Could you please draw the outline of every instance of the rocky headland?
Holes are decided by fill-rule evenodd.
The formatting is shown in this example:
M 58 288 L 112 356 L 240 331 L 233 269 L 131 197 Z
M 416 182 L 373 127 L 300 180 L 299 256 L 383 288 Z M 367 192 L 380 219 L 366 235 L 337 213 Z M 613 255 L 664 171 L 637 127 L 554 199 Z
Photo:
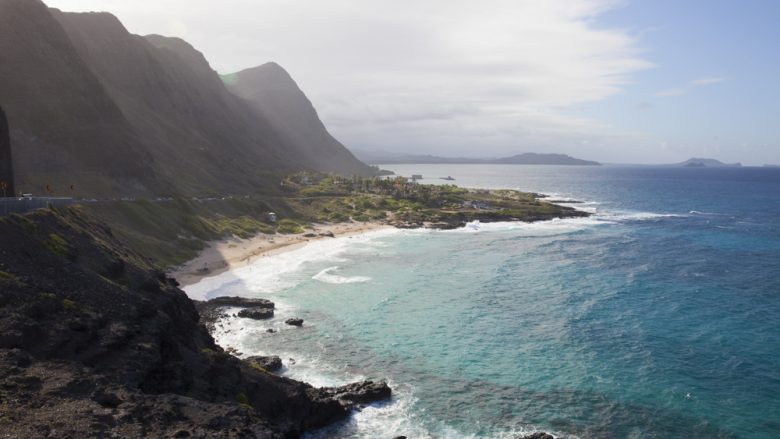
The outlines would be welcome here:
M 388 385 L 369 381 L 336 388 L 320 388 L 275 375 L 255 360 L 242 361 L 217 346 L 201 319 L 195 304 L 178 288 L 176 282 L 153 268 L 148 260 L 124 246 L 111 229 L 72 209 L 62 212 L 48 209 L 24 216 L 14 215 L 0 219 L 0 401 L 0 428 L 7 437 L 33 438 L 44 437 L 228 437 L 289 438 L 347 417 L 354 408 L 391 396 Z M 245 309 L 269 309 L 267 303 Z

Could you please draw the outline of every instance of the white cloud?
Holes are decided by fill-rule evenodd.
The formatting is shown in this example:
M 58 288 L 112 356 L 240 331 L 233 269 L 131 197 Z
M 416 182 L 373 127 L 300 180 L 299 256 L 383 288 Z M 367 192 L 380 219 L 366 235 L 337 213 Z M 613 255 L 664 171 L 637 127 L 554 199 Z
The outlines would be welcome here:
M 653 66 L 638 53 L 635 41 L 626 31 L 595 26 L 594 19 L 620 3 L 612 0 L 487 0 L 479 2 L 463 0 L 295 0 L 134 0 L 49 0 L 50 5 L 66 10 L 108 10 L 116 14 L 132 32 L 143 34 L 168 32 L 173 24 L 187 31 L 186 39 L 205 54 L 219 72 L 231 72 L 273 60 L 287 68 L 317 107 L 324 121 L 341 140 L 354 147 L 436 151 L 463 154 L 473 147 L 491 155 L 528 150 L 566 150 L 566 144 L 602 144 L 615 140 L 605 124 L 571 115 L 578 106 L 617 94 L 636 72 Z
M 662 97 L 667 97 L 683 95 L 683 94 L 687 93 L 687 90 L 683 88 L 670 88 L 672 89 L 668 89 L 660 91 L 656 93 L 655 92 L 655 96 Z
M 702 86 L 714 84 L 722 82 L 726 79 L 725 78 L 719 77 L 705 77 L 703 78 L 702 78 L 691 81 L 691 85 L 696 86 Z

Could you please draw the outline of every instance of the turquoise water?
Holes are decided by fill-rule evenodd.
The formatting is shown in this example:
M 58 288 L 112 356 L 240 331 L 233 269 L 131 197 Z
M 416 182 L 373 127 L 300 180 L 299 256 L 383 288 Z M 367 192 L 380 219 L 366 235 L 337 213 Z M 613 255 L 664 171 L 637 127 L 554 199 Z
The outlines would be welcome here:
M 575 167 L 463 165 L 389 165 L 401 175 L 453 176 L 458 184 L 471 187 L 507 187 L 553 194 L 553 198 L 586 201 L 576 205 L 595 214 L 590 218 L 525 224 L 517 223 L 478 224 L 455 231 L 379 231 L 358 237 L 324 240 L 186 288 L 193 298 L 232 294 L 271 298 L 278 303 L 277 318 L 269 322 L 225 321 L 217 336 L 220 343 L 238 348 L 244 354 L 280 354 L 288 363 L 286 374 L 324 386 L 364 378 L 387 378 L 396 391 L 394 401 L 358 412 L 348 423 L 315 433 L 312 437 L 390 437 L 397 434 L 430 438 L 511 437 L 520 432 L 547 430 L 563 437 L 665 438 L 672 437 L 777 438 L 780 430 L 780 169 L 671 169 L 643 167 Z M 307 320 L 302 330 L 284 326 L 282 321 L 293 314 Z M 264 333 L 267 326 L 281 330 L 275 334 Z

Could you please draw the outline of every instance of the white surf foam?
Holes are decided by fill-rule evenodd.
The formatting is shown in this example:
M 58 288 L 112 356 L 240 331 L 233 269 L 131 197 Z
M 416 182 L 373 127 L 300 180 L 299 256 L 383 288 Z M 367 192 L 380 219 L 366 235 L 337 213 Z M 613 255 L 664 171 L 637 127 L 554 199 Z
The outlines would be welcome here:
M 331 273 L 340 269 L 338 266 L 334 266 L 322 270 L 311 278 L 324 283 L 335 284 L 340 284 L 359 283 L 371 281 L 371 277 L 361 276 L 354 276 L 350 277 L 333 274 Z
M 183 289 L 191 299 L 206 300 L 216 297 L 231 295 L 249 297 L 254 297 L 260 294 L 271 294 L 291 288 L 315 275 L 319 269 L 315 267 L 317 263 L 334 263 L 346 262 L 349 254 L 356 244 L 367 244 L 373 240 L 399 232 L 395 229 L 384 229 L 353 236 L 313 241 L 302 247 L 271 256 L 261 256 L 248 265 L 228 271 L 212 277 L 205 278 Z

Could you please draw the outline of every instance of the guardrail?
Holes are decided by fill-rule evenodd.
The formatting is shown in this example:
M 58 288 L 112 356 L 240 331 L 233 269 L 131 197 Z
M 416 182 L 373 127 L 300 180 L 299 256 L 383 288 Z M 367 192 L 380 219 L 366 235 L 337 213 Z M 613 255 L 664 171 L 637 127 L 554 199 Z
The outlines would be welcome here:
M 24 213 L 36 209 L 52 207 L 61 207 L 69 205 L 75 202 L 74 198 L 60 197 L 8 197 L 6 198 L 0 198 L 0 216 L 8 215 L 12 213 Z

